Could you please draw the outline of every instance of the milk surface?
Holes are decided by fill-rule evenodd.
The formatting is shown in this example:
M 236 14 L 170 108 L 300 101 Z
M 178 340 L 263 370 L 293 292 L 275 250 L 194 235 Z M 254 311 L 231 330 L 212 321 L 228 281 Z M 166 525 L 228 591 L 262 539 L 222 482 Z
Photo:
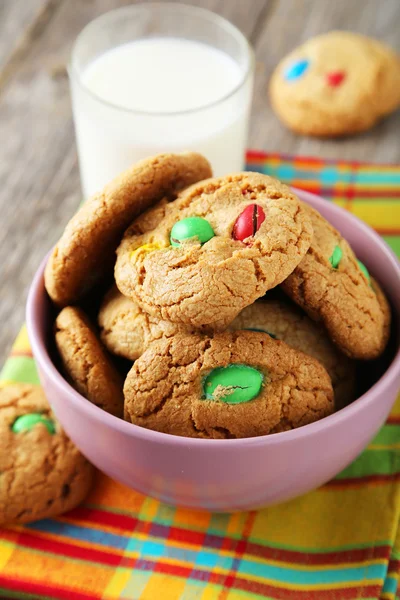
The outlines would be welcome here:
M 115 105 L 136 111 L 157 113 L 178 112 L 199 108 L 220 100 L 240 83 L 241 73 L 238 66 L 230 56 L 211 46 L 188 40 L 173 38 L 152 38 L 144 39 L 119 46 L 102 55 L 88 66 L 83 75 L 83 83 L 101 98 Z
M 201 152 L 210 160 L 216 175 L 243 169 L 251 85 L 232 93 L 239 88 L 243 78 L 243 69 L 227 54 L 211 46 L 190 40 L 164 37 L 155 37 L 130 42 L 109 50 L 87 65 L 81 76 L 81 81 L 71 81 L 80 167 L 85 196 L 90 196 L 122 170 L 138 160 L 159 152 L 194 150 Z

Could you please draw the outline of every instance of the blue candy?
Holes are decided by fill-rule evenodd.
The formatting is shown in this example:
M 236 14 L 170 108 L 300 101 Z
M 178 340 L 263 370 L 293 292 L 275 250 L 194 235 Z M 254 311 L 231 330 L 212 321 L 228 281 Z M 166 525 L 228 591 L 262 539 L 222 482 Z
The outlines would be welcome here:
M 294 80 L 302 76 L 309 67 L 310 61 L 306 59 L 302 59 L 294 62 L 286 68 L 285 73 L 285 78 L 288 80 Z

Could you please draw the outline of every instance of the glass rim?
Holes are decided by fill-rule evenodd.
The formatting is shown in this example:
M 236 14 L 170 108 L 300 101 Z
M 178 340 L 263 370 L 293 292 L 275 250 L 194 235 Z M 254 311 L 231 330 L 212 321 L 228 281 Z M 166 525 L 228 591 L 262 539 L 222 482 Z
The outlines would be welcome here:
M 92 20 L 80 31 L 73 44 L 67 69 L 70 80 L 75 81 L 82 90 L 94 100 L 107 108 L 133 115 L 151 117 L 167 117 L 188 115 L 207 110 L 224 102 L 237 93 L 244 85 L 254 70 L 255 60 L 253 48 L 243 33 L 229 21 L 220 15 L 204 8 L 173 2 L 141 2 L 141 3 L 120 7 L 106 12 Z M 77 48 L 80 42 L 89 30 L 98 26 L 102 21 L 106 21 L 113 15 L 120 13 L 130 13 L 145 9 L 149 10 L 153 8 L 157 9 L 162 8 L 176 10 L 205 18 L 216 23 L 238 41 L 243 48 L 248 59 L 248 64 L 239 82 L 230 90 L 220 98 L 209 103 L 188 109 L 176 111 L 147 111 L 127 108 L 106 100 L 96 93 L 83 83 L 80 70 L 77 65 Z

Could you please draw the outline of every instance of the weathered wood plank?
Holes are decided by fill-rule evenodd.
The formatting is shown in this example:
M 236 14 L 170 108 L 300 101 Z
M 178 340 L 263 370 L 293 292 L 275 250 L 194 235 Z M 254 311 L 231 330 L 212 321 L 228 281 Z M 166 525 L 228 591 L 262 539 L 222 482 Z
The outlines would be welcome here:
M 4 226 L 0 230 L 0 279 L 3 291 L 0 304 L 0 364 L 4 357 L 23 319 L 24 304 L 29 284 L 41 259 L 58 238 L 66 222 L 78 205 L 80 198 L 79 176 L 76 155 L 67 78 L 62 76 L 62 70 L 57 73 L 57 67 L 66 63 L 73 41 L 84 25 L 98 15 L 117 6 L 130 4 L 131 0 L 51 0 L 51 11 L 46 12 L 45 27 L 37 23 L 30 26 L 28 41 L 16 55 L 2 85 L 0 71 L 0 134 L 2 155 L 0 162 L 0 212 Z M 250 37 L 258 22 L 263 19 L 268 0 L 254 0 L 250 3 L 224 0 L 188 0 L 193 4 L 219 12 L 236 24 Z
M 293 154 L 382 162 L 398 162 L 400 158 L 399 132 L 400 128 L 400 111 L 390 117 L 369 132 L 346 139 L 334 141 L 300 137 L 287 130 L 277 119 L 270 108 L 267 91 L 269 78 L 278 61 L 299 44 L 312 36 L 335 29 L 344 29 L 351 30 L 378 38 L 400 50 L 400 38 L 398 34 L 398 25 L 400 21 L 400 2 L 396 0 L 387 0 L 383 3 L 379 3 L 374 0 L 317 0 L 283 0 L 275 3 L 256 42 L 256 58 L 258 65 L 249 145 L 256 148 Z
M 15 61 L 17 61 L 19 55 L 27 49 L 33 36 L 39 34 L 59 0 L 3 0 L 0 3 L 0 70 L 1 74 L 0 81 L 4 78 L 5 74 L 10 72 Z

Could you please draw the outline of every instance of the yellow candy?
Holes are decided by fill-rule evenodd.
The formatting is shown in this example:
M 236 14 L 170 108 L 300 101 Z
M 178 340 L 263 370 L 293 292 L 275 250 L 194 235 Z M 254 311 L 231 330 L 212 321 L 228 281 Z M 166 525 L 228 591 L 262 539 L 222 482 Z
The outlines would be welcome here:
M 136 260 L 138 255 L 142 253 L 145 254 L 149 253 L 153 251 L 161 249 L 163 247 L 159 244 L 153 243 L 149 243 L 143 245 L 139 247 L 131 253 L 130 257 L 132 261 Z

